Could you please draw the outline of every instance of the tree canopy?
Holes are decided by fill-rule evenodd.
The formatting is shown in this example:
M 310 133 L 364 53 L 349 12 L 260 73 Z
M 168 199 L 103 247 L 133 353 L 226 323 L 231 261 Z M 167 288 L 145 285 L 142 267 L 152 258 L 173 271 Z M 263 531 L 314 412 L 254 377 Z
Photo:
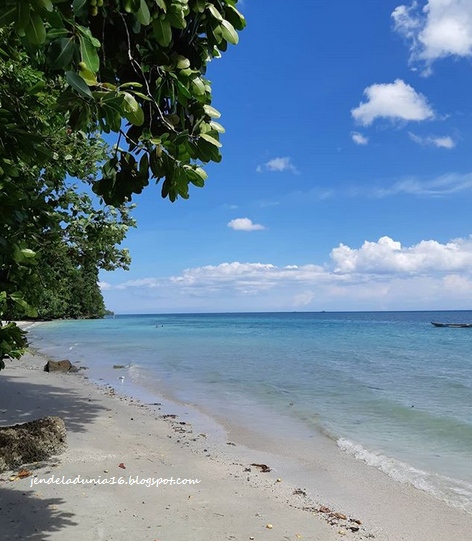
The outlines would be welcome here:
M 5 0 L 0 7 L 0 225 L 0 320 L 15 311 L 33 316 L 46 306 L 30 285 L 56 279 L 53 261 L 66 260 L 87 284 L 96 283 L 99 268 L 127 267 L 129 255 L 117 247 L 132 224 L 125 204 L 152 181 L 161 182 L 161 195 L 172 200 L 189 197 L 189 184 L 202 187 L 207 176 L 202 166 L 211 161 L 220 162 L 220 134 L 225 131 L 217 121 L 221 114 L 212 106 L 211 83 L 205 76 L 208 63 L 238 41 L 238 31 L 245 27 L 245 20 L 236 7 L 236 0 Z M 0 325 L 0 369 L 5 357 L 19 357 L 25 345 L 24 335 L 13 323 Z M 89 197 L 72 188 L 67 179 L 72 177 L 85 181 L 105 204 L 120 210 L 97 209 Z M 117 144 L 107 147 L 100 136 L 116 132 Z M 92 306 L 97 299 L 92 287 L 86 292 Z

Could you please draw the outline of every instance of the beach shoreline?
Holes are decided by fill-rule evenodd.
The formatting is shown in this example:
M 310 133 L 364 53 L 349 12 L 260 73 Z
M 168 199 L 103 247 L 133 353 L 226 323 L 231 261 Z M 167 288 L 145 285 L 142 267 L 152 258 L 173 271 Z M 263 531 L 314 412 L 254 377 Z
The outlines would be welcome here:
M 0 424 L 5 425 L 49 415 L 64 417 L 68 430 L 68 451 L 34 472 L 39 477 L 50 475 L 91 477 L 130 473 L 146 478 L 156 477 L 156 465 L 170 477 L 177 471 L 179 477 L 202 478 L 197 490 L 189 489 L 94 486 L 80 487 L 41 485 L 39 498 L 28 492 L 23 497 L 33 510 L 31 521 L 24 523 L 12 505 L 30 485 L 28 478 L 10 482 L 7 474 L 0 474 L 2 497 L 6 504 L 0 511 L 9 527 L 0 539 L 58 539 L 65 527 L 70 539 L 85 539 L 93 532 L 98 539 L 126 539 L 130 533 L 124 517 L 132 518 L 133 528 L 139 523 L 140 539 L 303 539 L 369 538 L 418 541 L 467 540 L 472 522 L 471 515 L 450 507 L 410 486 L 396 483 L 380 472 L 335 449 L 335 442 L 317 440 L 318 452 L 308 461 L 306 455 L 297 455 L 298 441 L 289 441 L 277 446 L 277 454 L 273 453 L 273 442 L 261 439 L 240 427 L 224 426 L 217 438 L 197 432 L 185 419 L 190 413 L 188 406 L 167 401 L 154 406 L 120 395 L 117 390 L 91 383 L 85 374 L 49 374 L 41 370 L 47 358 L 37 353 L 9 364 L 0 379 L 2 401 Z M 49 521 L 43 520 L 44 537 L 32 533 L 36 508 L 44 509 L 52 505 L 56 507 Z M 251 463 L 268 464 L 274 471 L 263 474 Z M 88 515 L 95 504 L 108 509 L 98 516 Z M 151 508 L 156 506 L 164 512 L 157 519 Z M 62 503 L 43 505 L 51 499 L 59 499 Z M 118 470 L 118 464 L 127 462 L 125 471 Z M 332 513 L 319 512 L 328 507 Z M 64 519 L 64 514 L 76 517 Z

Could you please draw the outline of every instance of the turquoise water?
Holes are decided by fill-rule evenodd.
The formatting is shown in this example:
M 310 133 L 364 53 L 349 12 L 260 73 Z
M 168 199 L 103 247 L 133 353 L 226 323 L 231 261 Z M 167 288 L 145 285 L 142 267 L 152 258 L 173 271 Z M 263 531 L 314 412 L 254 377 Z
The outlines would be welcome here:
M 80 360 L 91 368 L 91 375 L 108 374 L 116 381 L 116 374 L 109 370 L 113 364 L 132 364 L 126 376 L 148 387 L 164 388 L 177 398 L 194 403 L 206 410 L 218 411 L 253 426 L 261 411 L 267 411 L 290 431 L 290 418 L 305 427 L 307 434 L 319 431 L 337 441 L 339 448 L 402 482 L 408 482 L 457 506 L 472 510 L 472 329 L 433 328 L 430 321 L 472 322 L 472 312 L 394 312 L 390 313 L 311 313 L 122 316 L 98 321 L 55 322 L 34 327 L 31 336 L 35 346 L 52 356 Z

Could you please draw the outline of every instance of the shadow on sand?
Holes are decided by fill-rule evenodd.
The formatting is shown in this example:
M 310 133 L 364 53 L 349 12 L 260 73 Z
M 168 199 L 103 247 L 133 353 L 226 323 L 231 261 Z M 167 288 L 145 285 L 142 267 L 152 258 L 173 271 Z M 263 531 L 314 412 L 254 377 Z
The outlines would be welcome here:
M 50 534 L 75 526 L 77 523 L 73 521 L 73 514 L 59 508 L 65 502 L 59 498 L 44 498 L 36 497 L 33 491 L 24 492 L 9 488 L 5 488 L 0 485 L 0 541 L 22 540 L 27 541 L 44 541 L 48 539 Z M 66 538 L 66 533 L 61 534 Z
M 34 383 L 22 381 L 16 374 L 2 374 L 0 378 L 0 426 L 21 423 L 29 421 L 50 415 L 61 417 L 65 422 L 68 432 L 83 432 L 86 427 L 104 408 L 98 405 L 89 399 L 82 396 L 73 390 L 56 387 L 53 381 L 49 384 Z M 72 374 L 65 376 L 72 378 L 77 376 Z
M 72 390 L 56 387 L 52 378 L 49 384 L 25 382 L 21 377 L 14 374 L 2 374 L 0 378 L 0 426 L 26 422 L 48 415 L 60 416 L 65 422 L 68 432 L 83 432 L 89 423 L 105 409 L 101 406 Z M 30 487 L 24 481 L 20 484 L 10 483 L 5 474 L 0 474 L 0 541 L 15 540 L 45 541 L 53 534 L 65 530 L 61 535 L 66 540 L 66 530 L 78 524 L 73 520 L 74 514 L 62 508 L 66 502 L 60 498 L 43 498 L 36 496 L 37 492 L 30 490 L 24 491 L 23 487 Z

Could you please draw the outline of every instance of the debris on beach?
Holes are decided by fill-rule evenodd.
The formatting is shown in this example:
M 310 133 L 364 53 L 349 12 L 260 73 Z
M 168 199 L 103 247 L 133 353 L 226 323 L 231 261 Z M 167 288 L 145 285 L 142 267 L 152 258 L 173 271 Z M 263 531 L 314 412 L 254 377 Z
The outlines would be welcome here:
M 269 524 L 266 525 L 266 529 L 273 529 L 273 525 L 269 523 Z
M 121 463 L 117 466 L 122 469 L 126 469 L 126 465 L 125 467 L 124 463 Z
M 78 372 L 78 368 L 75 366 L 68 360 L 55 361 L 49 360 L 44 367 L 44 372 Z
M 337 518 L 338 519 L 342 520 L 346 520 L 347 519 L 346 515 L 345 515 L 341 513 L 336 512 L 332 514 L 334 515 L 333 516 Z
M 253 463 L 250 465 L 257 468 L 263 473 L 267 473 L 273 470 L 267 465 L 265 464 L 261 464 Z
M 297 495 L 305 497 L 307 496 L 307 494 L 305 490 L 298 488 L 293 491 L 293 495 Z
M 124 369 L 127 367 L 124 365 L 113 365 L 113 368 L 116 369 Z
M 21 480 L 21 478 L 25 478 L 30 476 L 33 475 L 33 472 L 30 471 L 25 469 L 21 469 L 17 474 L 17 478 L 18 476 Z
M 5 471 L 48 458 L 52 455 L 58 454 L 64 451 L 66 447 L 66 430 L 64 421 L 58 417 L 45 417 L 40 419 L 17 425 L 0 427 L 0 472 Z

